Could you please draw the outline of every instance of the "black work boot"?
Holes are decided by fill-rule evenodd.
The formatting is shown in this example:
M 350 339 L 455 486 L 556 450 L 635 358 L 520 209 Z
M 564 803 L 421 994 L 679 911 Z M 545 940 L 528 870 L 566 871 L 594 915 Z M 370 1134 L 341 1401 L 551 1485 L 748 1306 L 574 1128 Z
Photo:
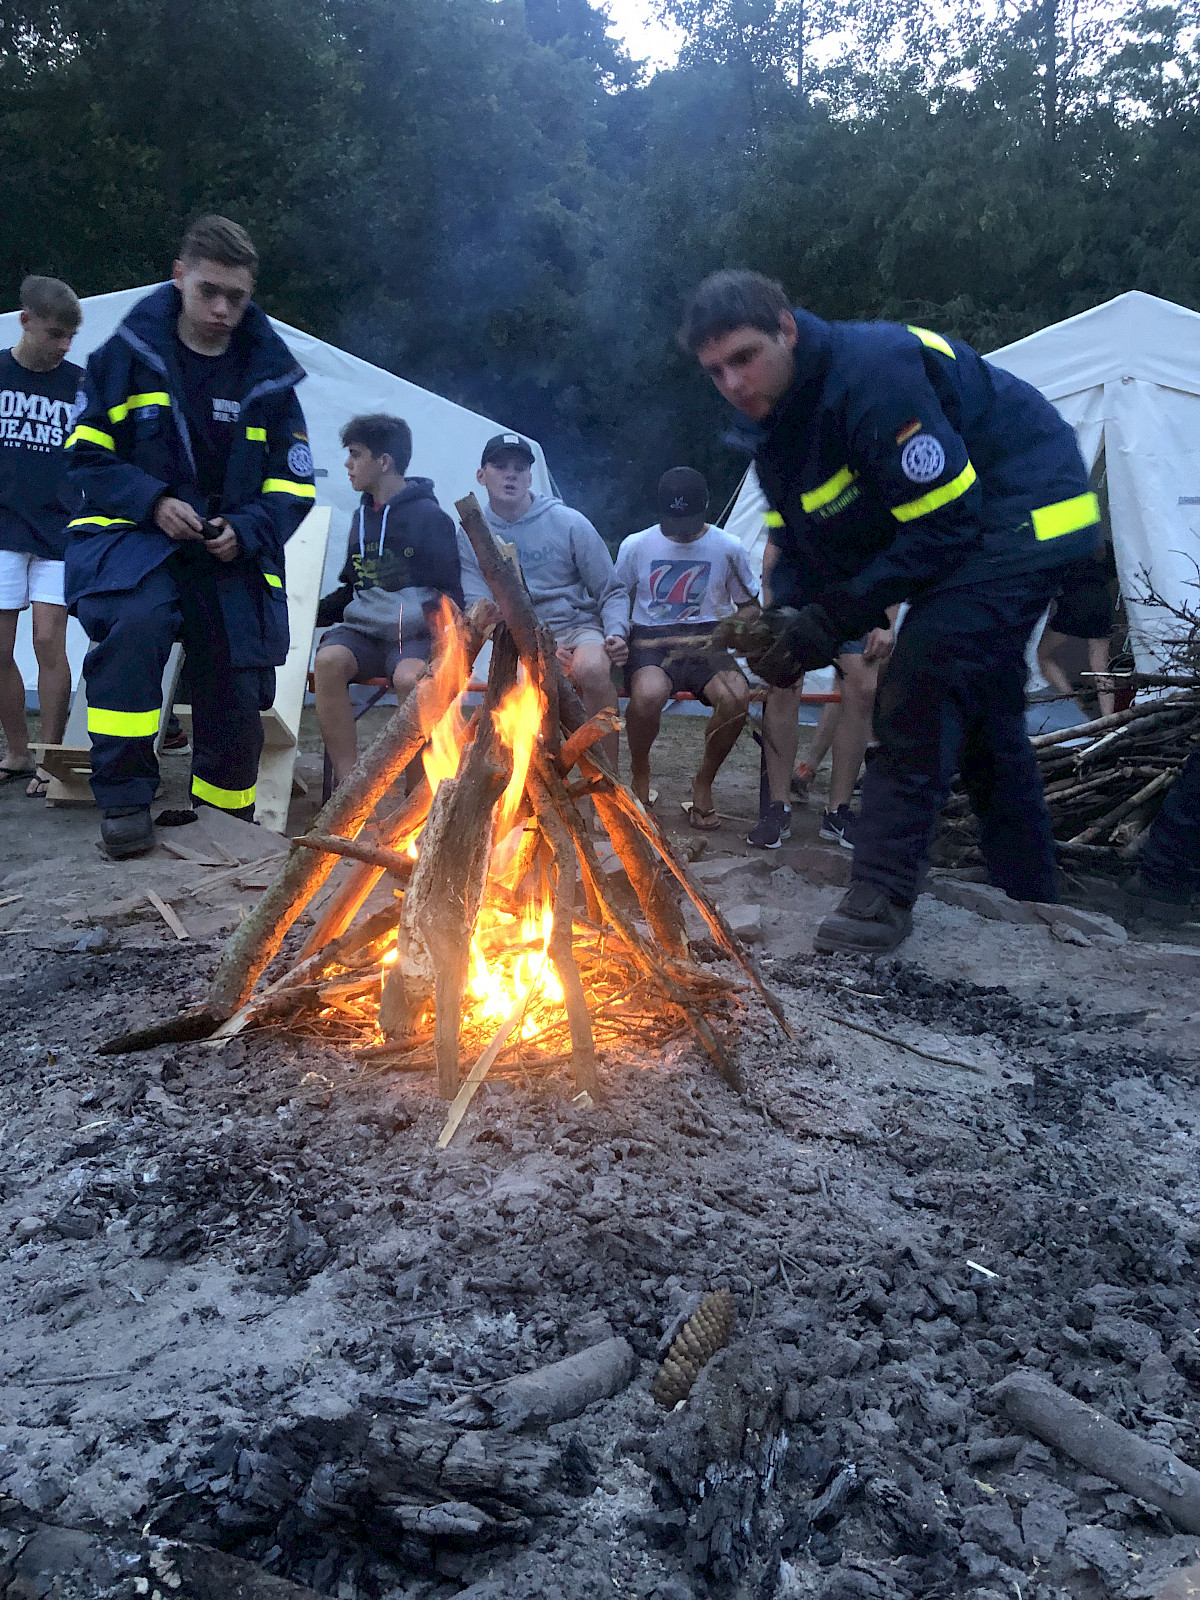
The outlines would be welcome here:
M 103 846 L 110 858 L 116 860 L 148 853 L 155 847 L 156 839 L 150 811 L 148 807 L 109 808 L 105 810 L 101 824 L 101 838 Z
M 891 900 L 886 892 L 867 882 L 855 882 L 832 914 L 823 920 L 814 937 L 814 950 L 825 953 L 882 954 L 895 950 L 912 931 L 911 909 Z
M 1192 898 L 1188 892 L 1174 893 L 1148 883 L 1138 871 L 1123 886 L 1124 911 L 1122 920 L 1135 922 L 1144 921 L 1165 926 L 1178 926 L 1190 919 Z

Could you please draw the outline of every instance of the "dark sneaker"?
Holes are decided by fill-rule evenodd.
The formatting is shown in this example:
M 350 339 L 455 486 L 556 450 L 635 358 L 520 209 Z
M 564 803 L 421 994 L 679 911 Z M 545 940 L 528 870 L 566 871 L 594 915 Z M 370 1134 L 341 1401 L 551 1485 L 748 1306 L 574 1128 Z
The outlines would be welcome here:
M 783 840 L 790 837 L 790 808 L 781 802 L 771 802 L 766 813 L 747 837 L 747 843 L 756 848 L 775 849 L 779 848 Z
M 149 807 L 113 809 L 106 811 L 101 823 L 101 838 L 104 849 L 111 859 L 122 859 L 146 853 L 155 848 L 156 840 Z
M 818 837 L 824 840 L 836 841 L 849 850 L 853 849 L 853 831 L 858 819 L 848 805 L 841 805 L 834 811 L 824 811 Z
M 1136 921 L 1143 920 L 1165 926 L 1179 926 L 1190 919 L 1191 912 L 1191 897 L 1186 892 L 1179 895 L 1148 883 L 1138 871 L 1124 884 L 1124 920 Z
M 822 921 L 814 937 L 814 950 L 824 953 L 882 954 L 897 948 L 912 931 L 911 910 L 892 901 L 885 892 L 868 883 L 860 882 L 852 885 L 833 913 Z

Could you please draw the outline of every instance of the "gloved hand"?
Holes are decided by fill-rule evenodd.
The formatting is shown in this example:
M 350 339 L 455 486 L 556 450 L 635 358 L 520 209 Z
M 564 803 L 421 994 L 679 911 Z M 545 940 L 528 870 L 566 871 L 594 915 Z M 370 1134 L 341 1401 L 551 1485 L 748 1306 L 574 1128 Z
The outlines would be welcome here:
M 747 662 L 757 675 L 778 688 L 793 685 L 805 673 L 828 665 L 835 659 L 842 635 L 822 606 L 812 603 L 799 610 L 789 607 L 770 607 L 763 612 L 760 620 L 768 627 L 773 637 L 768 647 L 752 655 L 747 651 Z

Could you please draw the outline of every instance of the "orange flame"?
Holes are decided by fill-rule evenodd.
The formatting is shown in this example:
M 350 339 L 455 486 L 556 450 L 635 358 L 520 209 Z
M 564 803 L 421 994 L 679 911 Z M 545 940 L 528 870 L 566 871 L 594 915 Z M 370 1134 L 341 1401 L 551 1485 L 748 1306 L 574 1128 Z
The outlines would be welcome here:
M 521 803 L 534 745 L 540 730 L 544 709 L 544 696 L 522 666 L 518 683 L 504 698 L 494 713 L 495 726 L 502 741 L 509 748 L 513 758 L 513 772 L 499 803 L 496 824 L 496 836 L 501 837 L 511 830 Z

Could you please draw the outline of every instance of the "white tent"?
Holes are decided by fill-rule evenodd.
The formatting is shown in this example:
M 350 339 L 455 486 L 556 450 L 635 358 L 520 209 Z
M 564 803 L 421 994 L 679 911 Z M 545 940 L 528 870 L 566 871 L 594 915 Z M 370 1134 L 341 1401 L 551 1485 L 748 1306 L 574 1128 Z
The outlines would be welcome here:
M 994 352 L 987 358 L 1039 388 L 1076 430 L 1084 460 L 1091 467 L 1104 446 L 1115 557 L 1129 615 L 1137 666 L 1152 671 L 1159 663 L 1154 644 L 1172 625 L 1162 612 L 1139 605 L 1135 597 L 1145 591 L 1147 577 L 1157 593 L 1173 603 L 1200 601 L 1195 587 L 1200 553 L 1200 314 L 1134 290 Z M 741 488 L 727 523 L 759 563 L 766 540 L 765 501 L 752 468 Z
M 440 503 L 453 516 L 453 501 L 476 487 L 475 475 L 484 442 L 504 427 L 273 318 L 272 323 L 308 375 L 297 391 L 306 415 L 317 475 L 317 504 L 329 504 L 335 510 L 322 590 L 334 587 L 344 559 L 351 514 L 357 502 L 343 470 L 344 455 L 338 438 L 340 427 L 356 413 L 380 411 L 403 416 L 411 426 L 414 439 L 412 474 L 433 478 Z M 113 333 L 133 305 L 154 287 L 146 286 L 83 299 L 83 323 L 68 358 L 80 364 Z M 18 660 L 27 689 L 37 685 L 28 612 L 24 613 L 18 627 Z M 69 653 L 76 682 L 87 642 L 81 627 L 73 618 L 69 624 Z M 17 311 L 0 315 L 0 348 L 11 348 L 20 336 Z M 535 455 L 534 486 L 539 492 L 553 491 L 541 447 L 531 440 Z

